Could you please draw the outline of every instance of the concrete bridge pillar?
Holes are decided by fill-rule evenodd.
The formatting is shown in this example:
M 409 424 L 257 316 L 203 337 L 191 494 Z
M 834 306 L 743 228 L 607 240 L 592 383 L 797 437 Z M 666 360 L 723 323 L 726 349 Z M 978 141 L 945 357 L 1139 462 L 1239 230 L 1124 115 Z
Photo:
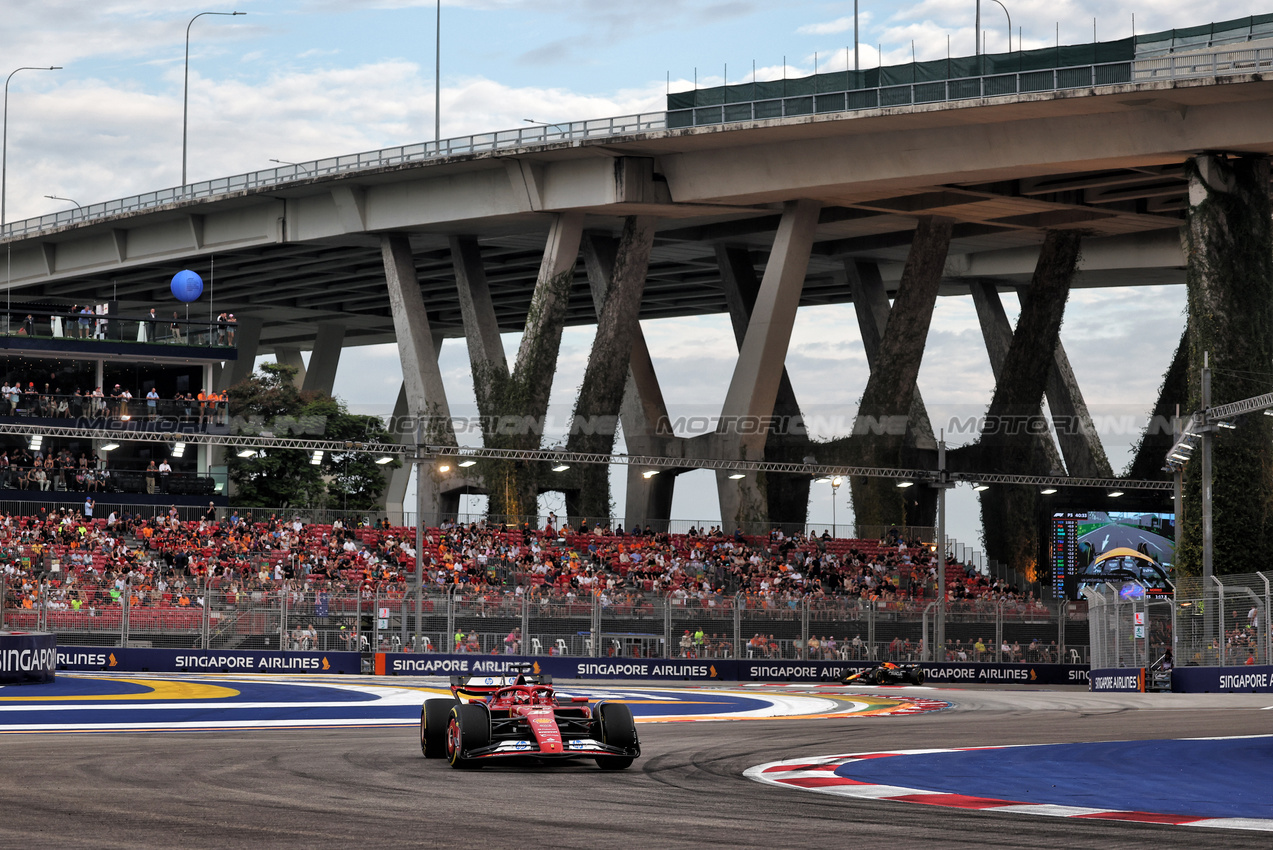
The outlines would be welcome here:
M 253 372 L 263 325 L 262 319 L 254 316 L 244 316 L 237 319 L 237 327 L 235 342 L 237 359 L 221 371 L 216 389 L 222 391 L 250 377 Z
M 306 392 L 317 391 L 330 395 L 333 389 L 346 329 L 344 324 L 336 323 L 319 323 L 308 368 L 303 379 L 301 389 Z
M 755 306 L 760 287 L 750 253 L 746 248 L 717 245 L 716 255 L 736 343 L 741 349 Z M 809 453 L 811 444 L 804 427 L 801 411 L 787 371 L 783 364 L 773 410 L 773 417 L 777 427 L 770 430 L 765 441 L 765 458 L 777 462 L 801 462 Z M 766 502 L 770 522 L 804 526 L 807 519 L 809 492 L 811 480 L 809 476 L 767 473 L 765 477 Z
M 874 370 L 891 309 L 877 263 L 848 260 L 844 263 L 846 276 L 857 316 L 869 369 Z M 927 467 L 936 448 L 936 440 L 928 413 L 917 385 L 914 390 L 908 416 L 900 464 L 908 468 Z M 906 495 L 912 508 L 904 517 L 910 525 L 931 526 L 936 525 L 937 489 L 925 486 L 915 486 Z M 854 486 L 861 488 L 867 480 L 850 478 L 850 490 L 854 495 L 854 504 L 860 503 Z M 868 491 L 860 494 L 863 504 L 871 498 Z M 870 435 L 860 435 L 858 439 L 871 439 Z
M 293 384 L 297 390 L 302 389 L 307 371 L 300 349 L 296 347 L 275 346 L 275 360 L 281 365 L 290 366 L 296 370 L 293 379 Z
M 720 427 L 711 437 L 719 456 L 762 461 L 769 431 L 755 426 L 773 414 L 783 375 L 785 359 L 804 282 L 821 205 L 808 199 L 786 203 L 740 349 L 739 356 L 722 410 Z M 768 499 L 762 479 L 755 472 L 734 480 L 727 471 L 717 471 L 717 484 L 723 527 L 738 526 L 753 532 L 765 531 L 769 523 Z
M 1055 352 L 1071 282 L 1077 266 L 1081 235 L 1075 231 L 1048 231 L 1042 245 L 1030 288 L 1023 300 L 1020 317 L 997 380 L 978 450 L 980 470 L 1017 474 L 1046 473 L 1047 457 L 1039 452 L 1040 442 L 1034 435 L 1046 431 L 1047 424 L 1039 411 L 1051 369 L 1055 368 Z M 1029 580 L 1037 580 L 1037 518 L 1040 495 L 1038 487 L 997 485 L 981 493 L 982 516 L 987 556 L 1010 565 Z
M 1188 296 L 1189 390 L 1186 412 L 1202 408 L 1200 377 L 1205 352 L 1211 360 L 1211 404 L 1226 404 L 1266 392 L 1269 366 L 1273 361 L 1273 226 L 1269 194 L 1270 162 L 1264 158 L 1215 155 L 1198 156 L 1186 163 L 1189 191 L 1188 223 L 1184 231 Z M 1273 418 L 1252 414 L 1214 436 L 1212 457 L 1213 557 L 1214 573 L 1245 573 L 1266 569 L 1268 548 L 1273 542 Z M 1181 547 L 1177 554 L 1178 567 L 1185 575 L 1206 575 L 1202 547 L 1201 509 L 1187 509 Z M 1196 461 L 1185 466 L 1186 505 L 1201 505 L 1201 463 Z
M 920 217 L 897 292 L 862 399 L 854 429 L 854 454 L 861 465 L 876 467 L 896 467 L 901 464 L 923 354 L 952 234 L 952 221 L 932 217 Z M 851 480 L 855 521 L 859 527 L 917 524 L 927 518 L 920 515 L 921 505 L 909 503 L 894 481 L 887 479 Z
M 624 395 L 630 373 L 629 364 L 639 326 L 638 318 L 655 231 L 655 218 L 629 215 L 603 286 L 594 286 L 594 291 L 605 289 L 598 315 L 597 328 L 577 400 L 567 447 L 570 451 L 609 454 L 613 449 Z M 567 498 L 567 513 L 573 522 L 578 515 L 598 519 L 610 515 L 609 467 L 590 463 L 573 472 L 577 489 L 575 499 Z M 586 262 L 592 280 L 592 269 L 599 264 Z
M 628 358 L 623 398 L 619 410 L 627 450 L 630 455 L 655 456 L 681 456 L 684 451 L 684 440 L 672 434 L 669 416 L 640 322 L 634 321 L 631 327 L 632 342 Z M 665 468 L 657 475 L 647 477 L 644 469 L 629 464 L 626 468 L 626 495 L 624 525 L 629 528 L 638 523 L 662 531 L 668 528 L 675 483 L 679 470 Z M 598 234 L 589 234 L 583 239 L 582 250 L 595 309 L 599 320 L 611 286 L 619 247 L 618 241 Z
M 409 240 L 404 235 L 386 235 L 381 238 L 382 256 L 385 268 L 387 289 L 400 355 L 407 406 L 411 415 L 424 423 L 422 437 L 429 444 L 455 446 L 456 440 L 450 421 L 450 412 L 442 377 L 437 364 L 437 348 L 424 305 Z M 416 485 L 423 490 L 424 522 L 434 521 L 441 510 L 441 483 L 436 471 L 429 471 Z

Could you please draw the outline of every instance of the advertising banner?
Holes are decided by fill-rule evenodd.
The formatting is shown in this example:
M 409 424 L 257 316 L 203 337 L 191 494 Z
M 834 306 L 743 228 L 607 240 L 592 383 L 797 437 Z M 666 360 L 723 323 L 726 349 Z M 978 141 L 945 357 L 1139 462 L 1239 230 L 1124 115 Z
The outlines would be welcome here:
M 1089 689 L 1094 692 L 1144 692 L 1146 679 L 1145 668 L 1115 668 L 1111 669 L 1093 669 L 1089 675 Z
M 1172 690 L 1176 692 L 1206 693 L 1217 692 L 1273 693 L 1273 666 L 1261 665 L 1251 665 L 1236 667 L 1177 667 L 1172 670 Z
M 57 669 L 72 671 L 252 673 L 361 674 L 361 655 L 355 652 L 272 651 L 89 647 L 65 646 L 57 649 Z
M 600 679 L 693 681 L 837 682 L 849 673 L 874 667 L 874 663 L 865 662 L 772 660 L 762 659 L 684 659 L 590 658 L 562 656 L 511 656 L 507 655 L 376 653 L 373 671 L 379 675 L 452 675 L 503 676 L 515 673 L 521 664 L 530 663 L 534 673 L 545 673 L 560 679 Z M 927 683 L 1031 684 L 1044 685 L 1087 684 L 1087 667 L 1082 665 L 1026 664 L 925 663 L 921 665 Z
M 50 683 L 55 681 L 55 667 L 57 651 L 56 637 L 53 633 L 0 631 L 0 685 Z

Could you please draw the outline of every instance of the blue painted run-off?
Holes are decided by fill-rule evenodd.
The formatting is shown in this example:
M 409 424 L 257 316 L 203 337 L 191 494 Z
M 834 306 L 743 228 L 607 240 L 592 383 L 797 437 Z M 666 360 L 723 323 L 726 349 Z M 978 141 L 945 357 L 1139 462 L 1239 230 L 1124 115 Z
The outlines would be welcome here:
M 1158 740 L 1014 747 L 908 755 L 854 761 L 837 768 L 836 775 L 860 781 L 1025 803 L 1167 813 L 1200 817 L 1273 818 L 1273 736 L 1217 740 Z

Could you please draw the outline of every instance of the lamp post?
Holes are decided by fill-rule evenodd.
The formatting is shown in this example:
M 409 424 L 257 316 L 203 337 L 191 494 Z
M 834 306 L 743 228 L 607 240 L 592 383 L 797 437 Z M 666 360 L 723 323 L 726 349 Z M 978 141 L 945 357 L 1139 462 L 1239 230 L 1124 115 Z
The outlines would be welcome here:
M 182 147 L 182 175 L 181 184 L 183 188 L 187 185 L 188 90 L 190 29 L 197 18 L 207 15 L 228 16 L 246 15 L 248 13 L 236 11 L 227 13 L 223 12 L 206 11 L 197 14 L 191 18 L 187 26 L 185 46 L 185 67 L 183 91 L 183 124 Z
M 289 165 L 299 169 L 308 175 L 309 171 L 305 166 L 298 163 L 274 158 L 270 158 L 268 161 L 280 164 Z
M 842 483 L 842 477 L 836 476 L 830 479 L 832 491 L 832 513 L 833 517 L 832 528 L 832 538 L 837 537 L 836 524 L 836 497 L 838 488 Z
M 3 122 L 2 140 L 0 140 L 0 231 L 6 222 L 5 213 L 5 204 L 7 193 L 7 111 L 9 82 L 16 73 L 26 70 L 60 70 L 62 66 L 35 67 L 25 66 L 16 69 L 10 73 L 6 79 L 4 89 Z
M 1011 31 L 1012 27 L 1011 22 L 1011 17 L 1006 7 L 1001 0 L 992 0 L 996 3 L 1003 9 L 1007 18 L 1008 51 L 1010 53 L 1012 52 Z M 1021 47 L 1018 44 L 1018 49 Z
M 50 199 L 64 201 L 71 203 L 75 206 L 78 211 L 83 209 L 82 205 L 73 199 L 52 195 L 46 195 L 43 197 Z
M 440 58 L 441 36 L 441 0 L 437 0 L 436 9 L 435 44 L 435 146 L 440 147 Z

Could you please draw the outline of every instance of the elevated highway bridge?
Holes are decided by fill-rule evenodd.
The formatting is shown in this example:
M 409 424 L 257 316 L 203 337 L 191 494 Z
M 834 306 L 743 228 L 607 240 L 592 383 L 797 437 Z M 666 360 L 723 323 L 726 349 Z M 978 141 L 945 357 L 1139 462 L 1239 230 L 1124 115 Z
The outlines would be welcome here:
M 215 269 L 214 306 L 239 318 L 239 359 L 226 367 L 223 384 L 244 376 L 258 352 L 299 364 L 299 351 L 312 349 L 313 386 L 329 389 L 342 346 L 399 342 L 405 377 L 398 412 L 448 411 L 435 356 L 442 337 L 466 337 L 476 373 L 491 364 L 537 385 L 525 414 L 545 406 L 552 375 L 536 381 L 529 351 L 541 343 L 554 362 L 562 325 L 600 325 L 593 361 L 623 354 L 623 366 L 596 362 L 601 384 L 627 386 L 622 412 L 597 405 L 581 414 L 622 414 L 630 453 L 690 458 L 766 456 L 766 434 L 717 433 L 695 441 L 658 432 L 666 411 L 635 316 L 648 319 L 729 312 L 741 351 L 721 418 L 763 417 L 800 410 L 782 367 L 797 306 L 855 302 L 873 373 L 904 388 L 878 411 L 904 418 L 907 446 L 932 465 L 933 436 L 913 384 L 924 342 L 886 331 L 888 317 L 926 333 L 934 296 L 974 296 L 997 373 L 1012 374 L 1013 357 L 1048 359 L 1048 407 L 1081 420 L 1087 412 L 1060 345 L 1020 355 L 996 293 L 1048 281 L 1040 260 L 1058 233 L 1081 235 L 1081 258 L 1067 288 L 1183 284 L 1186 260 L 1181 244 L 1196 158 L 1268 157 L 1273 148 L 1273 47 L 1260 43 L 1200 52 L 1118 83 L 1057 86 L 1053 89 L 679 127 L 665 113 L 517 130 L 310 162 L 168 190 L 5 226 L 6 289 L 13 302 L 59 304 L 113 301 L 134 314 L 171 302 L 167 282 L 180 268 Z M 724 521 L 768 523 L 781 501 L 804 510 L 798 491 L 776 500 L 780 486 L 722 472 L 719 487 Z M 1097 438 L 1079 429 L 1044 451 L 1051 468 L 1098 480 L 1112 475 Z M 628 521 L 667 519 L 673 475 L 654 481 L 633 475 L 628 486 Z M 505 357 L 498 333 L 526 331 L 515 365 Z M 1038 317 L 1041 327 L 1059 328 L 1065 297 Z M 603 306 L 621 292 L 631 308 L 608 320 Z M 1161 364 L 1167 369 L 1175 341 L 1166 340 Z M 929 293 L 909 301 L 907 286 Z

